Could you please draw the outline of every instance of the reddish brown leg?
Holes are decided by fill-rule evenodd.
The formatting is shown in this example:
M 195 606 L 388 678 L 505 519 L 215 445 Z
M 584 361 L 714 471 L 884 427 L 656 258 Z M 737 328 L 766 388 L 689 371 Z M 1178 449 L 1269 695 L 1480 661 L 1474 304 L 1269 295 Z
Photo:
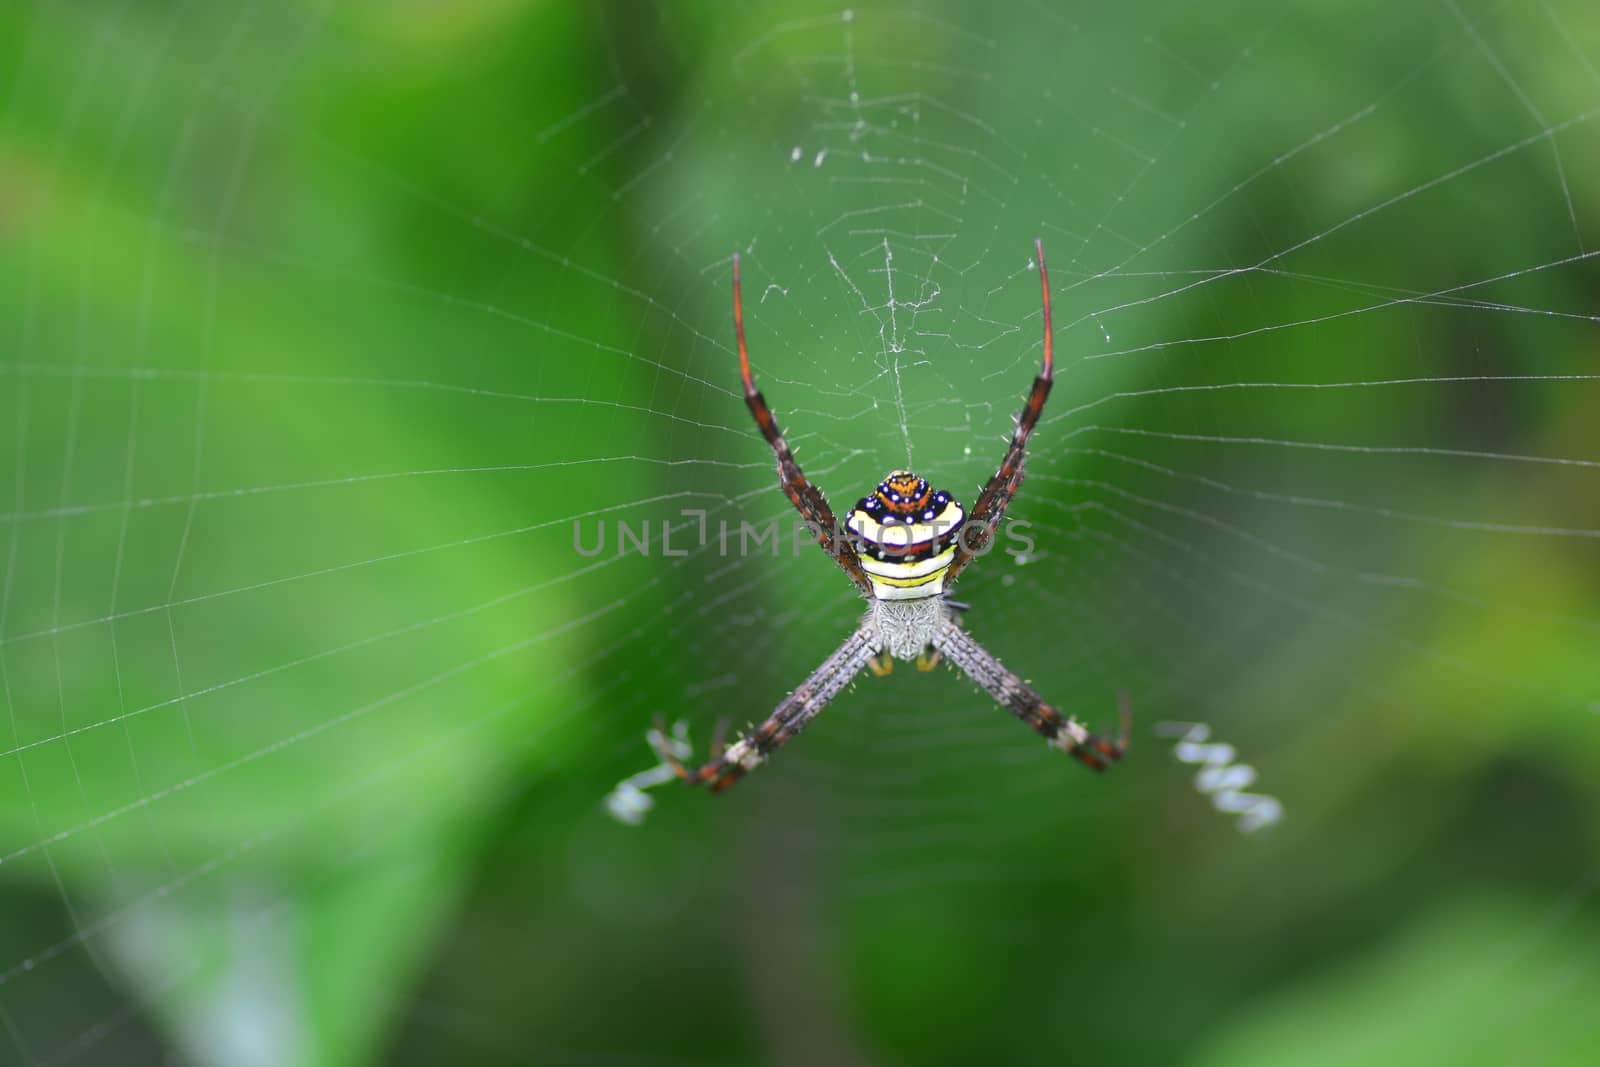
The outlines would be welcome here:
M 849 538 L 840 536 L 836 519 L 822 490 L 805 477 L 762 393 L 755 386 L 746 347 L 742 309 L 740 261 L 736 253 L 732 259 L 734 319 L 742 382 L 746 403 L 761 432 L 776 455 L 781 486 L 795 508 L 816 533 L 817 541 L 866 595 L 871 595 L 871 583 L 861 566 L 856 548 Z
M 1047 740 L 1093 770 L 1102 771 L 1122 758 L 1128 747 L 1131 722 L 1131 711 L 1126 693 L 1119 694 L 1119 732 L 1116 742 L 1109 742 L 1088 731 L 1074 720 L 1064 716 L 957 625 L 952 622 L 935 639 L 934 646 L 982 689 Z
M 864 668 L 877 652 L 875 633 L 864 629 L 855 632 L 799 687 L 775 708 L 771 715 L 748 735 L 721 750 L 720 732 L 707 761 L 694 770 L 684 765 L 659 738 L 664 738 L 659 715 L 657 731 L 650 736 L 659 757 L 681 779 L 691 785 L 708 784 L 713 794 L 726 789 L 763 762 L 776 750 L 797 734 Z
M 1043 325 L 1043 363 L 1023 408 L 1017 416 L 1013 437 L 1000 466 L 981 491 L 966 521 L 966 526 L 971 532 L 958 539 L 954 558 L 945 579 L 945 588 L 949 587 L 969 562 L 981 554 L 1003 517 L 1022 481 L 1026 444 L 1039 419 L 1053 383 L 1053 338 L 1049 283 L 1042 241 L 1036 240 L 1036 252 L 1041 285 Z

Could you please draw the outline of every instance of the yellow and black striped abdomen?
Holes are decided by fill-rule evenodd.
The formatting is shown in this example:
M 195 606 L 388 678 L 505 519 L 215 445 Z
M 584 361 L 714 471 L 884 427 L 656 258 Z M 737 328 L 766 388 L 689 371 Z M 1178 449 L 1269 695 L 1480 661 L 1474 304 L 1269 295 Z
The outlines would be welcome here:
M 942 594 L 943 579 L 953 559 L 957 535 L 966 516 L 962 507 L 946 492 L 933 490 L 927 481 L 906 470 L 891 472 L 870 496 L 862 498 L 848 516 L 846 526 L 858 544 L 862 566 L 872 583 L 874 594 L 880 600 L 920 599 Z

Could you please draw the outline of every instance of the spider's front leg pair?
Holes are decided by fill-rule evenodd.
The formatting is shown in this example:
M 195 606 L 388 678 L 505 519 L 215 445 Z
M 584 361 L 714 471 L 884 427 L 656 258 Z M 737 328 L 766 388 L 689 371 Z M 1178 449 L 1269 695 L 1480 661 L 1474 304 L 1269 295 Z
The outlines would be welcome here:
M 774 751 L 800 732 L 852 679 L 879 656 L 883 639 L 872 615 L 835 652 L 758 727 L 723 751 L 715 741 L 706 763 L 694 770 L 687 768 L 665 744 L 655 746 L 660 759 L 688 784 L 708 784 L 714 794 L 727 788 L 764 762 Z M 1064 716 L 960 627 L 954 619 L 942 614 L 931 640 L 932 656 L 944 656 L 988 694 L 1047 740 L 1096 772 L 1120 760 L 1128 747 L 1131 718 L 1126 693 L 1119 696 L 1120 726 L 1116 742 L 1107 742 L 1089 731 L 1074 718 Z M 656 736 L 665 737 L 664 729 L 658 729 Z

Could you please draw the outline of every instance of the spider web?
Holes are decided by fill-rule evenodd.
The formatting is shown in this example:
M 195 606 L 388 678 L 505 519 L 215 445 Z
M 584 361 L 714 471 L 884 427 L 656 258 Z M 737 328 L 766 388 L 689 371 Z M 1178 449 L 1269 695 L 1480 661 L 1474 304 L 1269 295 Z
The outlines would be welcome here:
M 1600 19 L 1582 2 L 1119 4 L 1114 11 L 902 5 L 526 9 L 487 0 L 451 6 L 28 4 L 1 22 L 0 251 L 8 341 L 0 368 L 0 834 L 0 1063 L 690 1062 L 1054 1062 L 1069 1043 L 1091 1061 L 1148 1062 L 1582 1062 L 1593 1041 L 1600 530 L 1596 263 L 1600 248 Z M 600 798 L 651 761 L 643 734 L 658 712 L 703 746 L 719 716 L 755 723 L 850 632 L 861 604 L 821 552 L 790 550 L 790 511 L 740 397 L 729 319 L 730 252 L 740 252 L 754 371 L 807 472 L 842 510 L 890 469 L 907 465 L 969 503 L 995 466 L 1041 354 L 1035 236 L 1051 259 L 1058 373 L 1011 516 L 1028 523 L 1032 551 L 990 554 L 961 580 L 965 626 L 1055 704 L 1104 729 L 1125 689 L 1136 713 L 1133 756 L 1104 779 L 1082 773 L 948 670 L 862 679 L 764 769 L 720 800 L 662 790 L 642 829 L 609 821 Z M 1281 825 L 1244 838 L 1152 728 L 1160 720 L 1207 723 L 1285 807 Z M 781 527 L 780 550 L 740 548 L 738 527 Z M 619 522 L 652 540 L 619 552 Z

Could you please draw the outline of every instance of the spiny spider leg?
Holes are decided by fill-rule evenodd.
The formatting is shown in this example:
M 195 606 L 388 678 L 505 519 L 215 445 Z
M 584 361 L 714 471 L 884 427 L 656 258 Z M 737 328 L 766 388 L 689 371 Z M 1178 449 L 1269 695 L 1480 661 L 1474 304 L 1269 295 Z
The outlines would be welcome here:
M 802 517 L 816 533 L 817 541 L 866 595 L 871 596 L 872 586 L 860 563 L 856 547 L 848 537 L 841 537 L 836 519 L 823 492 L 804 475 L 761 392 L 755 386 L 747 352 L 742 311 L 740 259 L 735 253 L 732 258 L 732 274 L 735 330 L 745 400 L 759 428 L 776 455 L 782 488 Z
M 724 750 L 725 738 L 731 723 L 731 716 L 723 715 L 718 718 L 712 734 L 708 751 L 708 759 L 714 761 L 720 758 Z
M 1053 339 L 1049 283 L 1042 241 L 1036 239 L 1036 252 L 1041 285 L 1043 328 L 1043 362 L 1024 407 L 1017 416 L 1014 434 L 1000 466 L 980 493 L 966 522 L 976 530 L 969 537 L 958 539 L 954 557 L 945 579 L 945 588 L 949 588 L 969 562 L 981 553 L 994 533 L 1022 482 L 1026 443 L 1040 416 L 1053 382 Z
M 1091 733 L 1073 718 L 1065 717 L 951 620 L 935 638 L 934 647 L 947 656 L 964 673 L 1002 705 L 1046 739 L 1095 771 L 1102 771 L 1122 758 L 1128 747 L 1131 715 L 1126 693 L 1119 694 L 1120 734 L 1115 742 L 1108 742 Z
M 762 724 L 696 769 L 690 770 L 663 744 L 656 744 L 657 734 L 652 736 L 652 743 L 663 763 L 672 768 L 679 778 L 691 785 L 707 783 L 713 793 L 721 792 L 765 761 L 770 754 L 800 732 L 868 663 L 878 651 L 877 634 L 863 626 L 846 639 L 801 686 L 780 704 Z

